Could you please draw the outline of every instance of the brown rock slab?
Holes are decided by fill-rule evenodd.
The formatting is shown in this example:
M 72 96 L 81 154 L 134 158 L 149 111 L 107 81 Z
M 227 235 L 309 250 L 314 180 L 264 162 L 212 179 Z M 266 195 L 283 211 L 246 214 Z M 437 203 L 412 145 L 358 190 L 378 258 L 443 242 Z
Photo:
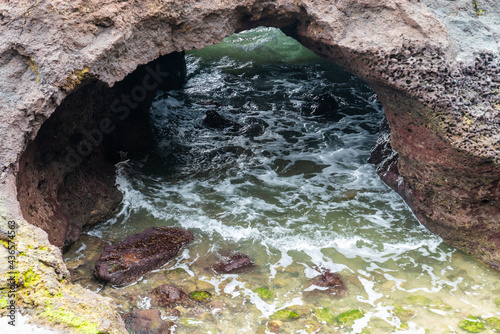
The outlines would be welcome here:
M 124 320 L 127 331 L 132 334 L 171 334 L 170 328 L 175 324 L 172 322 L 167 322 L 161 319 L 161 315 L 159 310 L 155 309 L 150 309 L 148 310 L 137 310 L 129 313 L 124 316 Z
M 254 265 L 248 256 L 242 253 L 235 253 L 224 258 L 224 260 L 214 265 L 213 269 L 220 273 L 227 273 L 240 270 L 246 268 L 248 268 Z
M 132 283 L 148 272 L 158 268 L 164 264 L 176 255 L 182 246 L 188 243 L 194 239 L 193 235 L 187 230 L 181 228 L 161 227 L 153 227 L 147 229 L 143 232 L 129 237 L 122 242 L 114 246 L 107 247 L 101 255 L 95 267 L 94 274 L 96 278 L 106 281 L 116 285 L 124 285 Z

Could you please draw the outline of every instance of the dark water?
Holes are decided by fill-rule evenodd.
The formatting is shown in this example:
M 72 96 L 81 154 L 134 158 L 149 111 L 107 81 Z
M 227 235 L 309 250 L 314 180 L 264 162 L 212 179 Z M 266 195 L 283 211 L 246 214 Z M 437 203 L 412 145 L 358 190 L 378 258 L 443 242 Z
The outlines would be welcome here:
M 265 333 L 271 314 L 282 309 L 295 310 L 300 319 L 279 322 L 281 333 L 460 333 L 459 322 L 470 315 L 486 318 L 499 314 L 494 300 L 499 293 L 498 275 L 473 259 L 446 245 L 420 225 L 401 199 L 379 180 L 372 166 L 366 162 L 377 137 L 383 111 L 373 91 L 363 82 L 321 59 L 275 29 L 260 28 L 231 36 L 221 44 L 188 54 L 188 80 L 183 90 L 159 93 L 150 112 L 159 144 L 156 150 L 140 156 L 128 156 L 118 167 L 117 183 L 124 196 L 121 212 L 113 219 L 84 236 L 67 255 L 68 266 L 77 269 L 77 282 L 114 298 L 126 310 L 151 307 L 147 292 L 160 284 L 173 283 L 187 291 L 208 290 L 214 297 L 214 304 L 196 313 L 178 306 L 181 315 L 171 318 L 179 323 L 177 333 Z M 161 225 L 186 227 L 192 231 L 196 239 L 179 257 L 131 286 L 120 289 L 99 284 L 91 278 L 92 261 L 107 243 L 117 242 L 148 227 Z M 307 293 L 309 280 L 319 274 L 317 267 L 342 274 L 349 290 L 344 298 L 321 293 L 311 296 Z M 209 268 L 227 249 L 249 254 L 257 266 L 246 273 L 219 275 Z M 321 313 L 336 315 L 353 310 L 361 310 L 365 316 L 348 325 L 325 321 Z M 210 128 L 203 124 L 207 111 L 218 112 L 230 125 L 224 129 Z M 310 115 L 319 98 L 337 100 L 339 108 L 321 115 Z M 274 297 L 263 301 L 253 289 L 269 287 Z

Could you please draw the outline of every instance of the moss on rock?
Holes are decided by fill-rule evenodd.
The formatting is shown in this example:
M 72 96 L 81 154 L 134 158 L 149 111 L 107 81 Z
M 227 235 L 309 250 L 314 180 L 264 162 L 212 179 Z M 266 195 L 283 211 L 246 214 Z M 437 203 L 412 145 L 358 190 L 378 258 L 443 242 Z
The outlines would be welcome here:
M 496 332 L 500 332 L 500 319 L 499 319 L 495 317 L 489 317 L 491 318 L 487 318 L 485 321 L 488 326 Z
M 190 293 L 190 298 L 196 301 L 201 302 L 207 302 L 211 300 L 212 298 L 212 296 L 209 292 L 205 291 L 195 291 Z
M 415 314 L 415 313 L 413 310 L 402 307 L 404 306 L 398 305 L 394 305 L 393 313 L 402 321 L 405 322 L 412 318 Z
M 259 297 L 263 300 L 270 300 L 274 298 L 274 293 L 267 288 L 265 287 L 254 289 L 253 292 L 257 293 Z
M 355 320 L 362 318 L 364 316 L 364 312 L 360 310 L 354 309 L 356 310 L 352 310 L 339 314 L 337 318 L 338 323 L 342 325 L 351 325 L 353 324 Z
M 432 301 L 428 298 L 424 296 L 418 295 L 412 295 L 407 298 L 407 302 L 413 305 L 424 306 L 428 306 L 431 302 Z
M 481 321 L 481 319 L 477 317 L 473 316 L 470 316 L 465 319 L 459 322 L 458 326 L 462 329 L 468 332 L 475 333 L 483 332 L 486 328 L 485 323 Z
M 293 311 L 284 309 L 285 310 L 280 310 L 275 312 L 270 318 L 274 320 L 279 320 L 283 321 L 296 319 L 299 318 L 299 315 Z
M 315 311 L 315 315 L 318 320 L 325 323 L 330 324 L 336 323 L 337 319 L 337 318 L 333 312 L 330 309 L 326 308 L 319 308 Z
M 52 306 L 49 302 L 47 302 L 44 311 L 40 315 L 48 319 L 52 322 L 63 325 L 66 327 L 70 327 L 75 329 L 82 333 L 89 334 L 94 334 L 100 333 L 99 329 L 99 325 L 96 323 L 90 322 L 77 316 L 76 314 L 62 307 L 56 308 Z

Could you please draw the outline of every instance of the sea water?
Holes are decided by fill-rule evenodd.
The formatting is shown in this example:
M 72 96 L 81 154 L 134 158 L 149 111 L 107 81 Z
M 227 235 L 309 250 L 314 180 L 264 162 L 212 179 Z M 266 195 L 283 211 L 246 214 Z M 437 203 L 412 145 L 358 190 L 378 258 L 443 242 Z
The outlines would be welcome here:
M 84 234 L 65 256 L 75 282 L 114 299 L 123 313 L 138 309 L 153 308 L 148 292 L 162 284 L 172 284 L 187 292 L 208 291 L 214 300 L 197 308 L 176 307 L 176 312 L 162 310 L 164 318 L 175 321 L 177 333 L 270 333 L 272 326 L 279 326 L 281 333 L 464 333 L 462 328 L 499 315 L 500 289 L 499 274 L 473 258 L 444 243 L 419 223 L 401 198 L 381 181 L 367 160 L 375 143 L 384 112 L 375 94 L 366 83 L 317 56 L 277 29 L 258 28 L 228 37 L 220 44 L 187 54 L 187 80 L 184 89 L 158 93 L 150 111 L 151 121 L 159 145 L 152 151 L 125 155 L 117 167 L 117 186 L 124 196 L 120 211 L 115 218 Z M 178 257 L 129 286 L 120 288 L 98 282 L 92 278 L 93 266 L 103 248 L 152 226 L 176 226 L 189 229 L 196 239 L 181 250 Z M 332 295 L 327 291 L 311 293 L 310 281 L 326 270 L 340 274 L 348 288 L 345 296 Z M 211 268 L 226 252 L 246 253 L 256 265 L 239 273 L 218 274 Z M 331 96 L 338 102 L 339 108 L 317 116 L 310 111 L 320 96 Z M 209 128 L 203 122 L 209 110 L 216 112 L 234 125 L 224 128 Z M 299 318 L 274 320 L 273 314 L 280 310 L 294 311 Z M 346 311 L 359 315 L 346 324 L 337 318 Z M 259 288 L 269 289 L 268 298 L 253 291 Z M 485 324 L 485 332 L 493 332 L 494 324 Z

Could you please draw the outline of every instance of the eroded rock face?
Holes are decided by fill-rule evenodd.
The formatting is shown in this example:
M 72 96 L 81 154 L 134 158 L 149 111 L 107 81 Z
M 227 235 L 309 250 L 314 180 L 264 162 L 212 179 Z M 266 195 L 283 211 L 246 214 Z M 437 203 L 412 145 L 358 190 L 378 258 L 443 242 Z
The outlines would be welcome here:
M 190 242 L 194 239 L 193 235 L 188 231 L 181 228 L 159 227 L 147 228 L 144 232 L 129 237 L 117 245 L 107 247 L 101 255 L 95 267 L 94 274 L 96 278 L 106 281 L 116 285 L 124 285 L 132 283 L 148 272 L 158 268 L 173 258 L 184 245 Z
M 140 67 L 112 88 L 90 75 L 84 74 L 74 91 L 61 104 L 41 128 L 35 140 L 30 143 L 20 159 L 17 182 L 18 186 L 18 196 L 24 216 L 30 222 L 46 231 L 49 235 L 50 242 L 59 247 L 67 246 L 78 239 L 82 230 L 110 218 L 121 201 L 122 196 L 115 186 L 115 164 L 121 159 L 119 152 L 146 151 L 154 145 L 154 138 L 149 121 L 149 109 L 157 89 L 168 90 L 182 86 L 185 73 L 184 56 L 178 52 L 157 59 L 148 65 Z
M 474 254 L 496 268 L 500 268 L 500 126 L 500 69 L 499 58 L 500 24 L 500 3 L 495 0 L 479 1 L 485 14 L 478 16 L 470 0 L 341 0 L 335 1 L 313 0 L 182 1 L 75 1 L 43 0 L 36 3 L 0 3 L 0 90 L 2 97 L 0 116 L 0 193 L 5 201 L 19 198 L 20 203 L 9 204 L 5 219 L 20 218 L 20 208 L 26 219 L 46 230 L 52 243 L 61 246 L 71 241 L 85 225 L 103 219 L 116 201 L 108 175 L 91 177 L 100 169 L 107 170 L 113 160 L 107 148 L 95 150 L 100 157 L 97 169 L 84 169 L 69 176 L 51 154 L 54 143 L 44 156 L 37 138 L 48 138 L 60 129 L 43 134 L 42 125 L 57 117 L 57 110 L 79 93 L 75 89 L 88 89 L 82 100 L 104 91 L 82 88 L 91 80 L 104 86 L 118 83 L 138 67 L 172 52 L 200 48 L 217 43 L 234 32 L 262 25 L 278 27 L 320 55 L 356 74 L 374 88 L 385 108 L 390 131 L 390 145 L 397 153 L 378 173 L 405 198 L 422 223 L 453 245 Z M 103 190 L 99 212 L 92 214 L 92 204 L 78 208 L 64 208 L 64 204 L 78 187 L 60 187 L 66 184 L 80 184 L 88 178 L 97 185 L 93 197 Z M 125 132 L 113 132 L 116 142 L 136 141 Z M 88 104 L 82 103 L 65 108 L 71 114 L 81 114 Z M 56 273 L 43 273 L 54 278 Z M 77 194 L 72 200 L 82 200 Z

